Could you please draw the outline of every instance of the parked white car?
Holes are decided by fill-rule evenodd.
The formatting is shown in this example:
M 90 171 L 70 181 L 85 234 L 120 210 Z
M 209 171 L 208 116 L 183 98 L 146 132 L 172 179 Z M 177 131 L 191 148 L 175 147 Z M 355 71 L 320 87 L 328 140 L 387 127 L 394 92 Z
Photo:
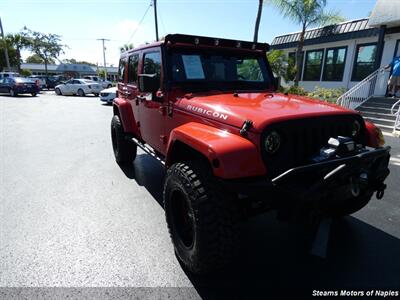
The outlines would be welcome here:
M 84 96 L 87 94 L 93 94 L 97 97 L 99 95 L 102 89 L 101 85 L 90 80 L 84 79 L 72 79 L 62 84 L 60 84 L 55 87 L 55 91 L 57 95 L 73 95 Z
M 0 80 L 1 80 L 8 77 L 20 77 L 19 73 L 13 72 L 0 72 Z
M 103 88 L 108 88 L 112 87 L 112 82 L 107 80 L 103 80 L 103 79 L 97 76 L 85 76 L 82 78 L 89 80 L 95 81 L 97 83 L 101 84 Z
M 112 88 L 105 89 L 100 92 L 100 100 L 104 102 L 111 103 L 116 96 L 117 87 L 110 87 Z

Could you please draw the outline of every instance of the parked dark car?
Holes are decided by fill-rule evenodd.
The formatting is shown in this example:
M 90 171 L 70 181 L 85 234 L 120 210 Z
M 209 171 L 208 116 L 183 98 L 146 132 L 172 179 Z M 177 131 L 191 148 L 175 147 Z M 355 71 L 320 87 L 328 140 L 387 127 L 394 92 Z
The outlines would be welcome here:
M 0 81 L 0 93 L 6 93 L 10 95 L 11 96 L 15 97 L 19 94 L 32 94 L 30 95 L 35 96 L 39 93 L 40 89 L 39 87 L 32 79 L 19 77 L 8 77 L 1 80 Z

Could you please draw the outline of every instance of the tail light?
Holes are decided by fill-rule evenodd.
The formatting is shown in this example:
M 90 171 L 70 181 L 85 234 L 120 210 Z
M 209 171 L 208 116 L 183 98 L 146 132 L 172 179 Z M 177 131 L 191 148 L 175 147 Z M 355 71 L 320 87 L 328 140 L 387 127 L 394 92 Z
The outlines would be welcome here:
M 383 136 L 382 131 L 376 126 L 372 123 L 367 121 L 365 123 L 367 131 L 366 130 L 367 145 L 374 148 L 381 147 L 385 144 L 385 140 Z

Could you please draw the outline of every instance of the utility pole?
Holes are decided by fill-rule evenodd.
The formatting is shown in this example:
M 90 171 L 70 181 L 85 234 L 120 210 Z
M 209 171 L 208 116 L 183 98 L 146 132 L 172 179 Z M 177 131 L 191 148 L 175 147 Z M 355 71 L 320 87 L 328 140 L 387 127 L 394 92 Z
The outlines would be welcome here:
M 158 29 L 157 11 L 157 0 L 153 0 L 154 13 L 155 23 L 156 39 L 157 42 L 159 40 Z
M 103 53 L 103 60 L 104 64 L 105 78 L 103 79 L 107 80 L 107 74 L 106 63 L 105 48 L 105 41 L 110 41 L 109 39 L 101 38 L 96 40 L 100 40 L 102 41 Z
M 5 42 L 3 29 L 1 20 L 1 16 L 0 18 L 0 26 L 1 36 L 4 42 L 4 50 L 5 56 L 7 67 L 9 72 L 11 71 L 8 52 L 7 46 Z

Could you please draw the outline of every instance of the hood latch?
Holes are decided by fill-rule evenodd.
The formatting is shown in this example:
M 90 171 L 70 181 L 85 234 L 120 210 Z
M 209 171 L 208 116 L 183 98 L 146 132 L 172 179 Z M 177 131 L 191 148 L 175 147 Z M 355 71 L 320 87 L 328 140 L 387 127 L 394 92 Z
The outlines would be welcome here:
M 248 130 L 250 130 L 251 129 L 253 125 L 253 121 L 249 120 L 245 120 L 240 131 L 240 135 L 245 136 L 247 135 Z

